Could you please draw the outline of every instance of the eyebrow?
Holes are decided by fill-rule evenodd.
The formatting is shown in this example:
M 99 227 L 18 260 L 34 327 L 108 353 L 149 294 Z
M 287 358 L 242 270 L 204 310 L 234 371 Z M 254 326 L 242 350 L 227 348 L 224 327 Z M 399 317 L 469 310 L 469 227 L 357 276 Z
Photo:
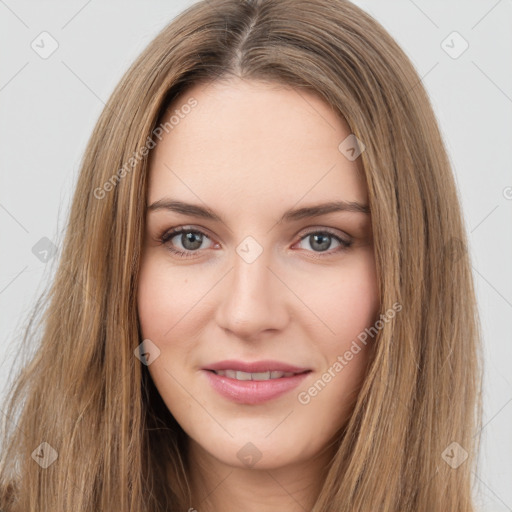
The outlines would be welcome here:
M 326 203 L 294 209 L 287 210 L 278 222 L 289 222 L 307 218 L 315 217 L 335 212 L 348 212 L 361 213 L 366 215 L 370 215 L 370 209 L 368 205 L 364 205 L 355 201 L 334 201 Z M 167 198 L 163 198 L 147 206 L 148 211 L 165 210 L 172 211 L 186 215 L 207 219 L 224 223 L 223 219 L 219 215 L 207 208 L 197 205 Z

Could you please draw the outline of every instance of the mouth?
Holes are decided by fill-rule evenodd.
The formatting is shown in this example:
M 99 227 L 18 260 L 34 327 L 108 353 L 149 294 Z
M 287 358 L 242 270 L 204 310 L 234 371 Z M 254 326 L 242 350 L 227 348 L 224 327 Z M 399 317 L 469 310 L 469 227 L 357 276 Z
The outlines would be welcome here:
M 239 404 L 256 405 L 278 398 L 298 386 L 308 374 L 312 372 L 310 368 L 305 368 L 274 361 L 264 361 L 249 363 L 238 361 L 222 361 L 202 369 L 211 387 L 224 398 Z
M 264 381 L 283 378 L 284 377 L 291 377 L 305 372 L 296 373 L 292 372 L 277 371 L 257 372 L 252 373 L 230 369 L 225 370 L 209 370 L 217 375 L 226 377 L 240 381 L 246 381 L 250 380 L 255 381 Z

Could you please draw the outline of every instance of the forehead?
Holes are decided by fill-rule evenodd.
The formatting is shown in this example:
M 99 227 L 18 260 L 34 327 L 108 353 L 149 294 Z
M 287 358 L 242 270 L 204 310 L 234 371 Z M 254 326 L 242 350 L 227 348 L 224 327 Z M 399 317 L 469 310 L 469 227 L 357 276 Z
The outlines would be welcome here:
M 350 128 L 337 112 L 315 94 L 272 83 L 234 79 L 233 80 L 193 86 L 176 98 L 164 119 L 164 124 L 173 115 L 172 128 L 163 133 L 162 139 L 152 151 L 149 175 L 148 203 L 170 195 L 195 202 L 199 199 L 210 206 L 242 212 L 260 212 L 292 205 L 300 201 L 339 200 L 367 202 L 366 186 L 360 157 L 352 162 L 337 148 L 350 134 Z

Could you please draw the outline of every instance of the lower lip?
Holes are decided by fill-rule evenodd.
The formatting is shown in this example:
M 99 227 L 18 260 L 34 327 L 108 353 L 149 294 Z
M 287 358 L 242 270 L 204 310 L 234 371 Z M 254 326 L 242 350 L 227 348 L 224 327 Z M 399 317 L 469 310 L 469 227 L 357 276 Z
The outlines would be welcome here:
M 288 377 L 258 381 L 252 380 L 244 381 L 217 375 L 212 371 L 204 370 L 211 385 L 217 392 L 226 398 L 236 403 L 253 405 L 263 403 L 276 398 L 290 391 L 298 386 L 310 372 L 298 374 Z

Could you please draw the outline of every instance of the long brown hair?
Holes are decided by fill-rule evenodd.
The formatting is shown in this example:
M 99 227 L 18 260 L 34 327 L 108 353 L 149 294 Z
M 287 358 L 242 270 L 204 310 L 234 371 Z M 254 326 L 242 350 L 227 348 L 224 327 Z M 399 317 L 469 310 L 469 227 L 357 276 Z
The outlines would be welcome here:
M 162 30 L 130 67 L 113 93 L 95 127 L 83 159 L 57 272 L 44 302 L 41 320 L 28 327 L 23 342 L 32 344 L 39 339 L 36 353 L 12 384 L 5 403 L 0 474 L 0 507 L 7 511 L 164 511 L 191 508 L 183 433 L 164 404 L 134 351 L 141 342 L 136 305 L 138 271 L 144 230 L 148 156 L 144 149 L 170 103 L 191 84 L 233 76 L 286 84 L 300 90 L 317 93 L 341 115 L 366 148 L 361 155 L 367 182 L 382 312 L 398 301 L 404 309 L 377 334 L 375 354 L 313 511 L 466 512 L 473 510 L 471 471 L 477 459 L 481 377 L 480 333 L 463 217 L 450 165 L 429 99 L 411 62 L 384 28 L 369 15 L 346 0 L 203 0 L 190 7 Z M 45 468 L 35 462 L 38 456 L 48 463 L 56 453 L 57 459 Z

